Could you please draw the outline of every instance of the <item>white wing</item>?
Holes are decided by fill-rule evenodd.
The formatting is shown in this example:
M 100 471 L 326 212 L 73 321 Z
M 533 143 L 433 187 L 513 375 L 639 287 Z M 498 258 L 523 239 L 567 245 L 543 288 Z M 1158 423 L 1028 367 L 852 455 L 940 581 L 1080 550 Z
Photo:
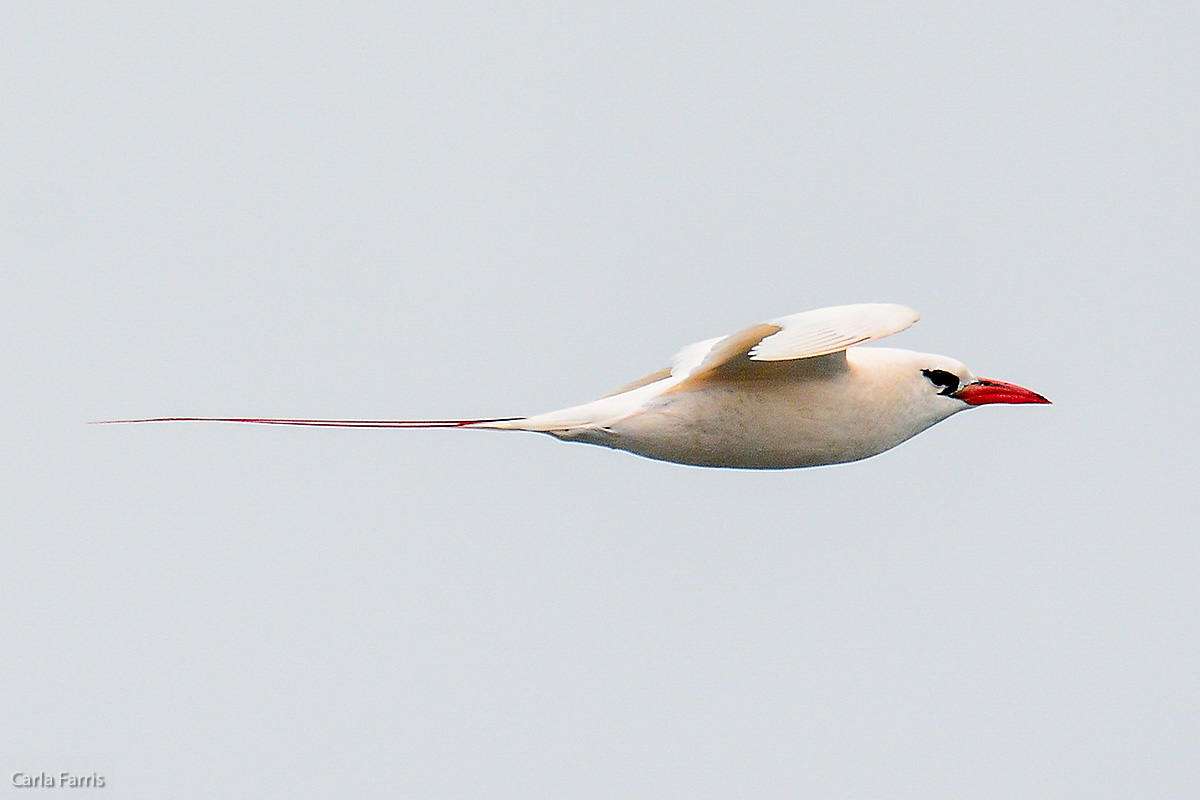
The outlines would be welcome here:
M 705 359 L 717 344 L 729 337 L 722 336 L 685 346 L 673 358 L 670 374 L 675 377 L 688 375 L 703 363 Z
M 744 329 L 727 336 L 718 337 L 684 347 L 675 356 L 671 367 L 649 375 L 596 401 L 524 419 L 491 421 L 477 426 L 555 432 L 580 427 L 592 427 L 608 425 L 644 408 L 645 404 L 669 392 L 694 386 L 716 376 L 746 375 L 777 372 L 777 368 L 759 362 L 797 360 L 839 353 L 849 347 L 904 330 L 917 320 L 918 315 L 906 307 L 888 304 L 866 304 L 825 308 L 780 318 Z
M 711 373 L 721 367 L 734 363 L 799 360 L 838 353 L 849 347 L 884 337 L 908 328 L 920 317 L 916 312 L 906 307 L 893 304 L 858 304 L 824 308 L 779 318 L 744 329 L 728 336 L 715 338 L 687 346 L 676 354 L 671 369 L 671 377 L 678 379 L 697 377 Z
M 757 361 L 780 361 L 814 357 L 833 353 L 905 330 L 919 319 L 919 315 L 908 307 L 892 304 L 859 304 L 824 308 L 771 320 L 768 324 L 778 326 L 780 330 L 763 338 L 749 350 L 749 359 Z

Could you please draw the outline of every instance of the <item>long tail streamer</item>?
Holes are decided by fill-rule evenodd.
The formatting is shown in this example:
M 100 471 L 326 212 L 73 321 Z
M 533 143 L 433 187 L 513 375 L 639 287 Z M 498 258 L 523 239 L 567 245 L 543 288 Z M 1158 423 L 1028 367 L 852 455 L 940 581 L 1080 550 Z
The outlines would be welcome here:
M 98 421 L 90 424 L 119 424 L 157 422 L 225 422 L 301 426 L 322 427 L 379 428 L 454 428 L 469 427 L 486 423 L 513 421 L 521 417 L 448 420 L 351 420 L 317 419 L 255 418 L 174 417 Z

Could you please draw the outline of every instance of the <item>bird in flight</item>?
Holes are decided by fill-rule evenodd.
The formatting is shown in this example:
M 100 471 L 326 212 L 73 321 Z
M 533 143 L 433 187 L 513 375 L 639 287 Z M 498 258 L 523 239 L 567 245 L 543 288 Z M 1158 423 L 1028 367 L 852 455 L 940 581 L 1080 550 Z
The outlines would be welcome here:
M 372 428 L 459 428 L 513 430 L 547 433 L 561 440 L 601 445 L 664 461 L 698 466 L 755 469 L 783 469 L 851 462 L 882 453 L 962 410 L 989 404 L 1048 404 L 1046 397 L 1014 384 L 976 377 L 960 362 L 947 357 L 898 349 L 859 346 L 909 328 L 919 317 L 913 310 L 896 304 L 860 304 L 824 308 L 774 319 L 731 334 L 690 345 L 677 352 L 671 365 L 589 403 L 527 417 L 444 420 L 365 420 L 175 417 L 110 422 L 212 421 L 304 426 Z

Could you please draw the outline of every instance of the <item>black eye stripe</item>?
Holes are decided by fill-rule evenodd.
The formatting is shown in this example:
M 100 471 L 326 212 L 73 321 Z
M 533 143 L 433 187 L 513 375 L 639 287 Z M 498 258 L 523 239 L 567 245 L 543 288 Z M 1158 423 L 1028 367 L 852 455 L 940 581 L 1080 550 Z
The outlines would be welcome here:
M 944 370 L 936 369 L 930 370 L 922 370 L 922 374 L 932 383 L 936 386 L 941 387 L 939 394 L 950 395 L 957 391 L 959 387 L 959 379 L 954 374 Z

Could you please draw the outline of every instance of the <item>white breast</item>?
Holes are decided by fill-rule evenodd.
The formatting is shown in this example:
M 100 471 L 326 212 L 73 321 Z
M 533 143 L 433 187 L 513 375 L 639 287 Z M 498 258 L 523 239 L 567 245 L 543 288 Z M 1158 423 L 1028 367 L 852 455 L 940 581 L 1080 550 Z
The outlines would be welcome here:
M 902 379 L 915 354 L 878 348 L 856 348 L 848 352 L 846 361 L 786 362 L 773 372 L 744 379 L 716 381 L 683 391 L 669 391 L 646 402 L 639 411 L 602 427 L 588 427 L 554 433 L 561 438 L 604 445 L 657 459 L 692 465 L 768 469 L 810 466 L 859 460 L 890 449 L 954 412 L 957 408 L 928 408 L 918 384 Z

